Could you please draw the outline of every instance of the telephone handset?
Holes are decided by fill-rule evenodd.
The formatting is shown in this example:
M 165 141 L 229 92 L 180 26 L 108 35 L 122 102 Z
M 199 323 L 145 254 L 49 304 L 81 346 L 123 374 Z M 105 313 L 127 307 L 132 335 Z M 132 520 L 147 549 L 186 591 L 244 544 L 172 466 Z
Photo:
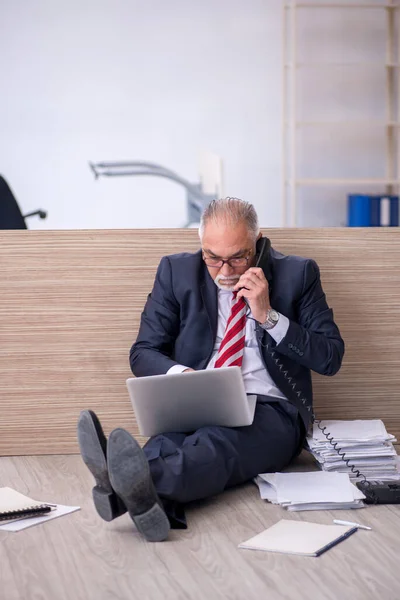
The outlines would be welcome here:
M 271 283 L 270 255 L 271 241 L 266 237 L 261 237 L 256 244 L 256 262 L 255 266 L 263 269 L 265 276 L 269 283 Z
M 256 264 L 253 266 L 262 268 L 265 276 L 268 282 L 270 291 L 271 291 L 271 282 L 270 255 L 271 241 L 266 237 L 262 237 L 257 240 L 256 245 Z M 247 304 L 247 301 L 245 297 L 244 300 Z

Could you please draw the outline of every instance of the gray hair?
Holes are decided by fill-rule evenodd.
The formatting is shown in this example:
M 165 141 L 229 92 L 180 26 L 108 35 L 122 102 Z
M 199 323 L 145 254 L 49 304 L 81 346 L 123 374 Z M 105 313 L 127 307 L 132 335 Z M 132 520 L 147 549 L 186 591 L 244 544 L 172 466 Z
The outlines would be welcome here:
M 246 201 L 233 197 L 228 197 L 221 199 L 213 199 L 204 211 L 200 219 L 199 236 L 202 239 L 206 225 L 211 221 L 217 222 L 222 220 L 233 225 L 244 222 L 255 241 L 259 233 L 259 226 L 257 214 L 252 204 Z

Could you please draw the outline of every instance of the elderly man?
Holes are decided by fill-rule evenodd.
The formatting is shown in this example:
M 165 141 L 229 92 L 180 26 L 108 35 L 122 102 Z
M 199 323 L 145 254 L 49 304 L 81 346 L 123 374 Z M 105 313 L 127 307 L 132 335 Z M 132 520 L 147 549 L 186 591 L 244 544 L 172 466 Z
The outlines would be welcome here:
M 82 411 L 78 425 L 78 437 L 83 459 L 95 478 L 93 497 L 96 508 L 101 517 L 108 521 L 128 511 L 138 530 L 150 541 L 166 540 L 170 527 L 187 527 L 183 508 L 186 503 L 219 493 L 227 488 L 250 480 L 259 473 L 278 471 L 285 467 L 300 450 L 307 430 L 313 419 L 311 370 L 324 375 L 333 375 L 339 370 L 344 352 L 344 345 L 321 286 L 318 266 L 313 260 L 284 255 L 270 248 L 269 241 L 261 237 L 256 212 L 251 204 L 235 198 L 212 201 L 202 216 L 200 230 L 201 250 L 193 254 L 185 253 L 164 257 L 160 262 L 152 291 L 145 306 L 137 339 L 130 352 L 131 371 L 138 377 L 235 365 L 241 366 L 246 393 L 258 395 L 254 419 L 251 426 L 233 428 L 210 426 L 186 433 L 166 432 L 150 439 L 143 449 L 125 429 L 114 429 L 107 442 L 96 415 L 91 411 Z

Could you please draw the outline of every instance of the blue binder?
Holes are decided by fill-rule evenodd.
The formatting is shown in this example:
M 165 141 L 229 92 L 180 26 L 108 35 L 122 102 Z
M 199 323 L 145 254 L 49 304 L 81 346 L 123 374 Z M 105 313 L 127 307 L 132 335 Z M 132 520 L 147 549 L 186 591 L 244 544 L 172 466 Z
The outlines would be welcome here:
M 348 227 L 370 227 L 370 196 L 367 195 L 351 194 L 348 197 Z
M 369 212 L 370 212 L 369 218 L 370 218 L 369 226 L 376 227 L 381 225 L 381 198 L 378 196 L 370 196 Z
M 395 196 L 391 196 L 390 211 L 390 226 L 399 226 L 399 198 Z
M 348 227 L 374 227 L 383 225 L 392 227 L 399 226 L 399 197 L 392 195 L 377 195 L 355 194 L 348 195 Z M 389 223 L 381 223 L 382 207 L 382 200 L 389 200 Z

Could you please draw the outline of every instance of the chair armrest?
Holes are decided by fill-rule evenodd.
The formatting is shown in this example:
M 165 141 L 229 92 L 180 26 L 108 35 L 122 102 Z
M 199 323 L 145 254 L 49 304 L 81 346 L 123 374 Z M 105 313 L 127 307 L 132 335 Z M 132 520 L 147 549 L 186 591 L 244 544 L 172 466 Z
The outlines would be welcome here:
M 29 218 L 29 217 L 39 215 L 40 219 L 45 219 L 47 216 L 47 212 L 41 209 L 25 214 L 23 217 L 24 219 Z

